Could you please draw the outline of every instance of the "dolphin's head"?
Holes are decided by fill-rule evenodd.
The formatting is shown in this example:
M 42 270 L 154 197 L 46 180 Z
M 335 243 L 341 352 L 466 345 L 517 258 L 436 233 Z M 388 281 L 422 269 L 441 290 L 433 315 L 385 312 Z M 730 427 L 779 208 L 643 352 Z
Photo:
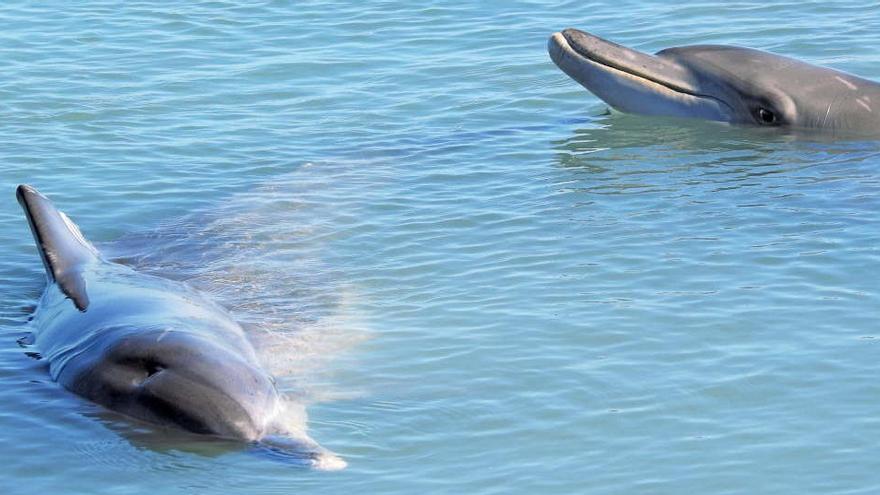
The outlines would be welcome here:
M 96 340 L 87 350 L 66 361 L 57 379 L 71 390 L 109 408 L 155 424 L 172 426 L 192 432 L 255 442 L 263 437 L 278 411 L 280 399 L 271 376 L 222 343 L 188 333 L 171 331 L 133 331 L 120 338 L 119 333 L 112 339 Z
M 880 84 L 831 69 L 815 66 L 786 57 L 748 48 L 714 45 L 702 45 L 672 48 L 650 55 L 621 46 L 576 29 L 567 29 L 551 36 L 548 47 L 551 58 L 563 71 L 615 109 L 630 113 L 698 118 L 741 124 L 827 129 L 845 131 L 880 131 Z
M 283 401 L 276 389 L 274 379 L 254 363 L 252 350 L 230 348 L 235 343 L 215 341 L 191 332 L 177 332 L 173 330 L 139 329 L 122 327 L 107 329 L 107 339 L 96 338 L 84 350 L 65 360 L 57 379 L 74 392 L 108 408 L 156 425 L 251 443 L 256 452 L 267 455 L 274 459 L 323 470 L 337 470 L 346 467 L 346 462 L 318 444 L 302 431 L 290 430 L 286 424 L 291 405 Z

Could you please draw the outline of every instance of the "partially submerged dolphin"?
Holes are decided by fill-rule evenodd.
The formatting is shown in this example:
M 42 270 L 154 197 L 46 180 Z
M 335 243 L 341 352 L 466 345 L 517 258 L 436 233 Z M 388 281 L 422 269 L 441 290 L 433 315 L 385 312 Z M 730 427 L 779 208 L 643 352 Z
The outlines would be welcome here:
M 34 316 L 34 343 L 48 362 L 51 377 L 73 392 L 110 409 L 147 422 L 193 432 L 266 445 L 272 451 L 295 449 L 290 456 L 312 466 L 329 469 L 343 468 L 345 463 L 307 439 L 279 439 L 272 437 L 274 422 L 283 406 L 272 377 L 259 366 L 256 353 L 241 328 L 226 311 L 182 283 L 139 273 L 125 266 L 106 261 L 82 235 L 76 225 L 33 187 L 20 185 L 16 193 L 30 225 L 49 280 Z
M 697 118 L 741 124 L 817 129 L 826 131 L 880 134 L 880 83 L 831 69 L 815 66 L 790 58 L 753 49 L 719 45 L 702 45 L 668 48 L 653 56 L 621 46 L 577 29 L 568 29 L 551 35 L 548 46 L 551 58 L 565 73 L 617 110 L 630 113 Z

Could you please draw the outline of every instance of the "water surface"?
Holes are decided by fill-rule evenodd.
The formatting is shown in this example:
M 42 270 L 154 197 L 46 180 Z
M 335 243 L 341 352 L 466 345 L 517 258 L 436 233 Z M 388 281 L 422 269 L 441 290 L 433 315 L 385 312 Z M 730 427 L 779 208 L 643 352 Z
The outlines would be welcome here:
M 0 106 L 5 117 L 0 133 L 0 250 L 0 423 L 1 493 L 323 493 L 669 493 L 876 493 L 878 489 L 880 263 L 877 216 L 880 209 L 880 147 L 874 142 L 826 142 L 713 124 L 606 114 L 603 105 L 554 67 L 545 51 L 550 32 L 576 26 L 647 52 L 688 43 L 730 43 L 762 48 L 880 80 L 880 9 L 862 2 L 580 2 L 451 2 L 417 4 L 396 1 L 356 2 L 87 2 L 53 7 L 7 1 L 2 8 Z M 349 462 L 348 470 L 332 473 L 302 470 L 233 446 L 166 435 L 106 412 L 64 391 L 17 344 L 44 283 L 42 268 L 12 190 L 21 182 L 31 183 L 52 197 L 107 255 L 147 271 L 187 281 L 225 305 L 245 325 L 295 407 L 290 419 Z

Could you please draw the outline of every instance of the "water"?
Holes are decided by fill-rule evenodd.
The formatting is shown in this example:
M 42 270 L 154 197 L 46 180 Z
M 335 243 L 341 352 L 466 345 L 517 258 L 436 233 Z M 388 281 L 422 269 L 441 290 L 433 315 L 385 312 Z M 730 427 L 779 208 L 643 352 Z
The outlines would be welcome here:
M 880 338 L 880 256 L 876 213 L 880 208 L 880 148 L 875 142 L 825 142 L 711 124 L 604 114 L 604 106 L 554 67 L 544 51 L 549 33 L 575 26 L 646 51 L 689 43 L 728 43 L 763 48 L 880 80 L 880 8 L 860 2 L 585 2 L 450 2 L 199 2 L 173 6 L 160 2 L 83 2 L 60 6 L 6 1 L 0 11 L 1 192 L 0 211 L 0 367 L 1 493 L 171 493 L 470 493 L 724 493 L 877 493 L 880 428 Z M 149 272 L 187 281 L 229 308 L 243 322 L 291 401 L 291 422 L 350 463 L 346 470 L 331 473 L 297 468 L 243 448 L 152 431 L 72 396 L 50 381 L 44 366 L 16 344 L 43 286 L 42 269 L 13 192 L 17 183 L 31 183 L 53 198 L 106 254 Z

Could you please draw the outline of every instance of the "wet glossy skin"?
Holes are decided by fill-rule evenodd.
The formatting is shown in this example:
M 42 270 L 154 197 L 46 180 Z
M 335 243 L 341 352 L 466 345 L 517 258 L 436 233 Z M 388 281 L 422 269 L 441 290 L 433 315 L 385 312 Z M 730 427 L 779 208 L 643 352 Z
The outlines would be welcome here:
M 277 411 L 279 399 L 271 377 L 260 368 L 252 348 L 240 328 L 225 311 L 182 284 L 138 273 L 123 266 L 100 262 L 83 270 L 91 304 L 82 313 L 54 286 L 49 286 L 43 296 L 34 320 L 37 347 L 49 361 L 51 375 L 66 388 L 106 407 L 146 421 L 174 426 L 193 432 L 246 440 L 256 440 L 262 437 Z
M 35 343 L 49 363 L 51 376 L 70 390 L 108 408 L 153 423 L 181 428 L 193 432 L 251 441 L 262 439 L 279 411 L 280 399 L 271 377 L 258 365 L 255 353 L 239 325 L 223 309 L 181 283 L 143 274 L 121 265 L 104 260 L 98 251 L 83 237 L 76 225 L 34 188 L 22 184 L 15 192 L 27 219 L 46 270 L 48 282 L 33 320 Z
M 47 284 L 32 321 L 33 342 L 47 360 L 52 377 L 69 390 L 113 410 L 144 421 L 193 432 L 249 442 L 257 449 L 296 464 L 329 470 L 344 469 L 346 462 L 320 447 L 304 433 L 286 428 L 281 417 L 285 407 L 271 376 L 260 367 L 255 352 L 241 328 L 225 310 L 185 284 L 140 273 L 122 265 L 106 261 L 83 236 L 76 225 L 35 189 L 23 184 L 15 190 L 46 270 Z
M 669 48 L 652 55 L 638 52 L 576 29 L 567 29 L 550 37 L 548 48 L 552 60 L 568 75 L 616 109 L 631 113 L 699 118 L 740 124 L 822 130 L 828 132 L 880 134 L 880 84 L 832 69 L 811 65 L 794 59 L 757 50 L 732 46 L 704 45 Z

